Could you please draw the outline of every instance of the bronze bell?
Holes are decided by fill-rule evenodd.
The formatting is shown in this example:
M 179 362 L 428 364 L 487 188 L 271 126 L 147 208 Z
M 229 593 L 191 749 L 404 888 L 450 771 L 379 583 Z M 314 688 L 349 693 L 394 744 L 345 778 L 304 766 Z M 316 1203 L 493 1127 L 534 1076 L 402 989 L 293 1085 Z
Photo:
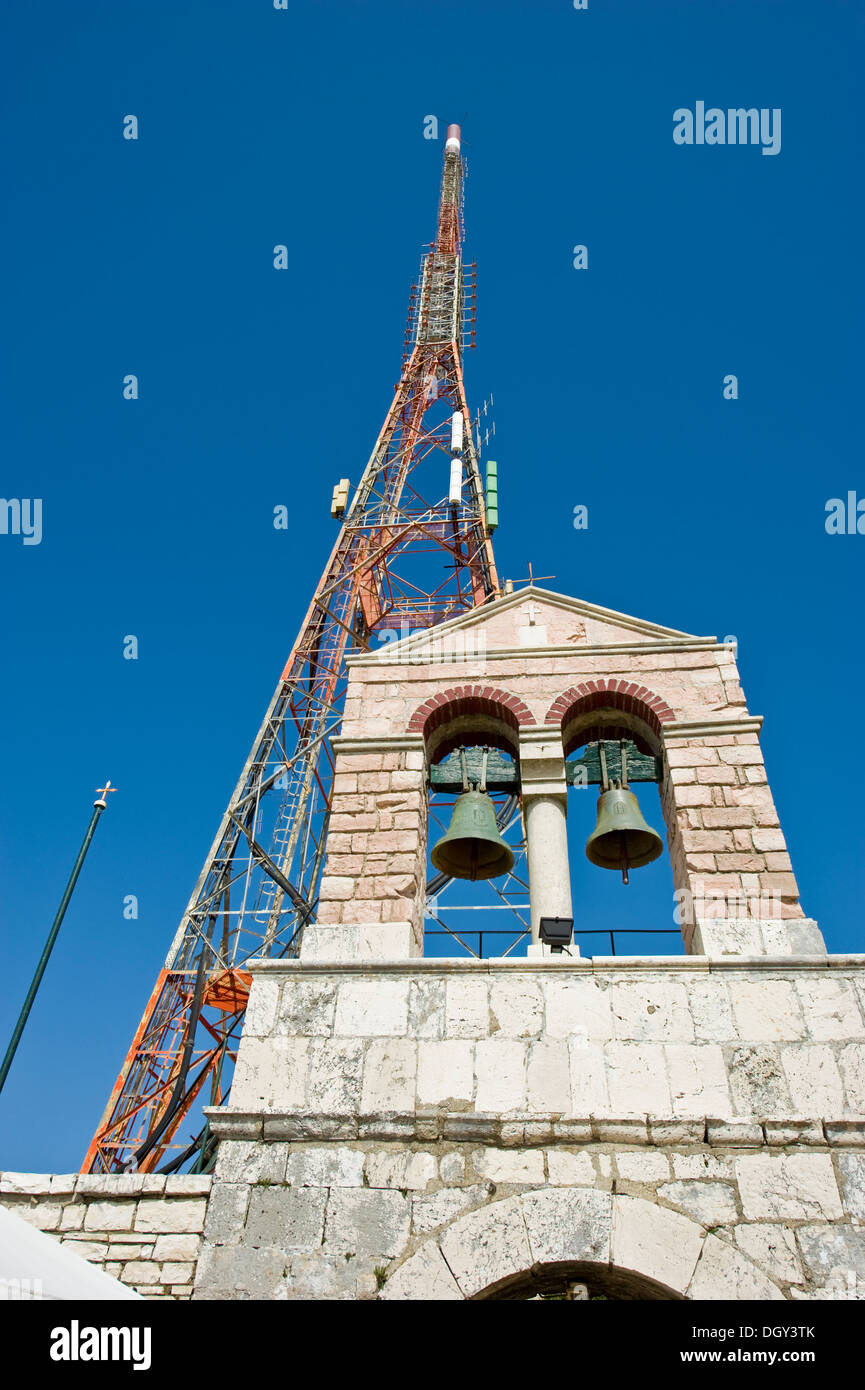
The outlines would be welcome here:
M 456 800 L 449 828 L 446 833 L 436 844 L 431 853 L 431 860 L 436 869 L 454 878 L 477 880 L 492 878 L 505 874 L 514 866 L 514 853 L 499 833 L 492 800 L 486 792 L 472 790 L 462 793 Z
M 663 840 L 644 820 L 636 796 L 625 787 L 612 787 L 599 796 L 596 827 L 586 843 L 586 855 L 593 864 L 606 869 L 621 869 L 624 883 L 628 883 L 628 868 L 644 866 L 659 857 L 663 849 Z

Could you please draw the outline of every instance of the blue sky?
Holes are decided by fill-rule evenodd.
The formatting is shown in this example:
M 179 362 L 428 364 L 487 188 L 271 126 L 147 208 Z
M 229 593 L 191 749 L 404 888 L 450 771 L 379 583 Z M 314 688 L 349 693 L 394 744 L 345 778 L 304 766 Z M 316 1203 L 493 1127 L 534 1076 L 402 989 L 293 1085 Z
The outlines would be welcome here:
M 553 574 L 548 587 L 686 631 L 735 635 L 750 711 L 764 714 L 763 752 L 807 912 L 819 918 L 832 951 L 862 950 L 861 802 L 857 763 L 863 537 L 826 535 L 826 500 L 865 487 L 857 390 L 862 364 L 860 73 L 865 10 L 853 0 L 591 1 L 584 13 L 565 3 L 318 3 L 275 12 L 269 0 L 152 0 L 147 6 L 45 4 L 4 7 L 4 260 L 9 279 L 3 348 L 2 495 L 44 499 L 42 544 L 1 535 L 4 771 L 2 798 L 3 993 L 0 1032 L 8 1036 L 90 813 L 93 789 L 109 776 L 120 788 L 102 822 L 0 1106 L 0 1166 L 60 1171 L 78 1167 L 335 534 L 328 510 L 333 481 L 360 475 L 398 376 L 408 288 L 433 227 L 443 142 L 423 139 L 424 116 L 463 123 L 468 253 L 478 264 L 478 347 L 466 369 L 471 403 L 494 393 L 501 518 L 495 550 L 502 575 Z M 672 111 L 696 104 L 782 108 L 782 150 L 674 145 Z M 669 924 L 669 867 L 661 861 L 650 887 L 587 886 L 581 908 Z M 290 505 L 293 529 L 273 530 L 273 506 Z M 274 244 L 288 245 L 293 269 L 273 271 Z M 738 375 L 739 400 L 722 400 L 724 374 Z M 140 399 L 122 400 L 125 374 L 139 376 Z M 573 270 L 574 244 L 589 246 L 589 270 Z M 121 138 L 127 113 L 139 116 L 140 139 Z M 573 507 L 589 506 L 589 530 L 573 530 Z M 139 637 L 139 660 L 122 660 L 125 635 Z M 125 894 L 139 897 L 139 920 L 123 920 Z

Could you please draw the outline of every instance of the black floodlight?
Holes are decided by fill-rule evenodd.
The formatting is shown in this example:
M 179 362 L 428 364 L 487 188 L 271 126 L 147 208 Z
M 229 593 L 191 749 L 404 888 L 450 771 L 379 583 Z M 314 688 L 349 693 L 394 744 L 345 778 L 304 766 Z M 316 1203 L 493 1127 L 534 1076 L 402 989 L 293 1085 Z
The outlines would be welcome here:
M 555 917 L 541 917 L 539 924 L 539 932 L 541 941 L 550 946 L 553 952 L 560 953 L 572 941 L 573 925 L 573 918 Z

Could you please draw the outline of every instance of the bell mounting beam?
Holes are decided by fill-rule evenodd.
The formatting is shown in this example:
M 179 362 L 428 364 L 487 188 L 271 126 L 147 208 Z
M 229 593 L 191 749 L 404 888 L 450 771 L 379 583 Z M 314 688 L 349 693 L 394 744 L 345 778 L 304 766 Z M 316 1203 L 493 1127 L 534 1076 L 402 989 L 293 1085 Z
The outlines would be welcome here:
M 344 516 L 343 523 L 176 932 L 83 1164 L 83 1171 L 155 1170 L 164 1160 L 172 1169 L 192 1155 L 191 1146 L 174 1141 L 179 1124 L 199 1096 L 215 1106 L 225 1101 L 248 988 L 246 962 L 254 956 L 296 956 L 305 925 L 315 919 L 335 761 L 329 742 L 340 726 L 346 682 L 345 655 L 369 648 L 380 632 L 432 627 L 499 596 L 498 581 L 464 383 L 462 356 L 466 332 L 475 315 L 466 313 L 462 257 L 464 172 L 458 126 L 449 126 L 445 146 L 435 239 L 424 254 L 409 311 L 409 350 L 385 420 Z M 451 483 L 453 415 L 462 415 L 464 439 L 457 496 Z M 341 456 L 335 442 L 327 456 Z

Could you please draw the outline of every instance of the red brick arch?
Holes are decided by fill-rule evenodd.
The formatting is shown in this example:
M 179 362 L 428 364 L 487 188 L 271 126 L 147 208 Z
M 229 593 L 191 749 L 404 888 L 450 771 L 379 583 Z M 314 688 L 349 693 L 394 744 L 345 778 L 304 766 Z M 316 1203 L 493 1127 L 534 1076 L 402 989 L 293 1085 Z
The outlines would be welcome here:
M 503 689 L 487 686 L 473 685 L 447 689 L 429 698 L 413 714 L 408 725 L 408 732 L 423 732 L 425 739 L 444 725 L 464 716 L 486 716 L 500 720 L 516 732 L 522 727 L 535 726 L 536 722 L 530 710 L 520 698 Z
M 645 686 L 623 680 L 600 678 L 570 688 L 559 696 L 550 708 L 544 720 L 545 725 L 561 726 L 566 736 L 568 723 L 575 717 L 596 710 L 617 710 L 641 720 L 660 738 L 663 725 L 675 719 L 675 713 L 664 700 Z M 622 736 L 628 732 L 627 727 L 619 728 L 600 725 L 581 730 L 581 736 L 587 739 Z

